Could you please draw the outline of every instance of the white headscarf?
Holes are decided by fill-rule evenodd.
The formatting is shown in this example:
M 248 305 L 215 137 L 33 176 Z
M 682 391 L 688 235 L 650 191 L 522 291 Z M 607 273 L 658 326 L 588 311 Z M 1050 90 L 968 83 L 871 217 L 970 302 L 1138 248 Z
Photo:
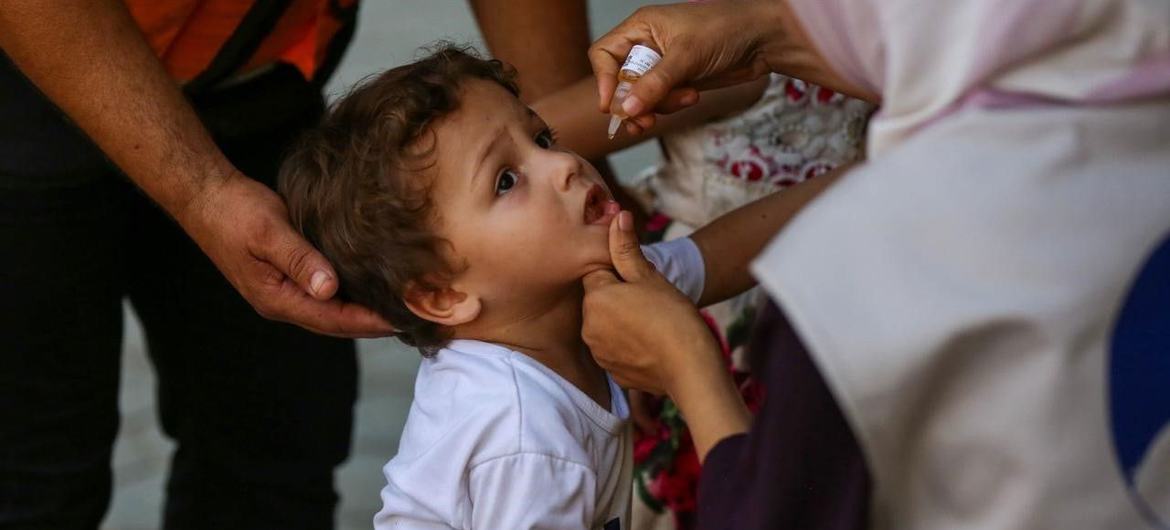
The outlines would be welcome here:
M 874 155 L 909 137 L 928 123 L 968 106 L 995 107 L 1045 104 L 1074 105 L 1113 103 L 1170 95 L 1170 8 L 1164 0 L 995 0 L 928 2 L 908 0 L 880 1 L 856 0 L 788 0 L 814 41 L 841 76 L 884 96 L 882 111 L 870 126 Z
M 753 265 L 758 279 L 786 311 L 812 353 L 859 438 L 875 480 L 872 521 L 875 528 L 1104 529 L 1170 528 L 1170 417 L 1134 467 L 1121 465 L 1114 398 L 1126 382 L 1110 378 L 1114 327 L 1136 277 L 1170 234 L 1170 3 L 1165 0 L 788 0 L 819 49 L 840 74 L 883 95 L 883 107 L 870 125 L 869 161 L 842 179 L 788 226 Z M 1148 396 L 1151 411 L 1170 403 L 1169 380 L 1161 393 Z

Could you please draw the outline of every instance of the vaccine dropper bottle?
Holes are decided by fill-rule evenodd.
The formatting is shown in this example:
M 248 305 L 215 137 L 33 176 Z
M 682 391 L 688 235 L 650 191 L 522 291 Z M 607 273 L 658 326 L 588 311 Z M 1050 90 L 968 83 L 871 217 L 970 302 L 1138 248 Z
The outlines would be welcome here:
M 613 139 L 622 121 L 628 117 L 621 108 L 622 103 L 628 95 L 634 83 L 661 60 L 661 55 L 651 48 L 641 45 L 635 45 L 631 50 L 620 70 L 618 77 L 618 84 L 614 92 L 611 104 L 611 118 L 608 128 L 608 139 Z

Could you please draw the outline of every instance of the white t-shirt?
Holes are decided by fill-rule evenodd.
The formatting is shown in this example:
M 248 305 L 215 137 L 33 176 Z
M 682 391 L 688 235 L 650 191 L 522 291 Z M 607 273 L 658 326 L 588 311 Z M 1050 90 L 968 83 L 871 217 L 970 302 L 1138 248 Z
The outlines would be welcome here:
M 454 340 L 433 357 L 424 359 L 417 375 L 414 399 L 400 442 L 398 454 L 383 468 L 388 483 L 381 492 L 384 507 L 374 518 L 375 529 L 472 529 L 495 530 L 555 529 L 629 530 L 632 475 L 632 439 L 628 421 L 629 409 L 623 392 L 608 375 L 611 403 L 608 411 L 552 370 L 524 354 L 498 345 L 474 340 Z M 665 277 L 694 301 L 701 295 L 705 279 L 704 261 L 691 239 L 683 238 L 644 247 L 643 252 Z

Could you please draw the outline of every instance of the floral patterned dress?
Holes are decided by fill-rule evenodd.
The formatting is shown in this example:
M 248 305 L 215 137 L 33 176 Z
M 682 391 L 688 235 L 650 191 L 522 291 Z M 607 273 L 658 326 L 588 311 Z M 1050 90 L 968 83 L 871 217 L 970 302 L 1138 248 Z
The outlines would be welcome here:
M 663 161 L 637 177 L 632 190 L 653 207 L 647 230 L 651 240 L 680 238 L 733 208 L 815 177 L 838 166 L 861 158 L 865 124 L 874 106 L 796 79 L 774 74 L 760 100 L 740 114 L 662 137 Z M 675 405 L 666 398 L 654 404 L 657 415 L 657 431 L 650 435 L 636 434 L 633 529 L 693 529 L 700 465 L 688 430 Z M 701 312 L 721 345 L 729 367 L 751 411 L 758 410 L 764 395 L 750 377 L 743 348 L 747 341 L 761 294 L 758 288 L 730 300 L 706 308 Z

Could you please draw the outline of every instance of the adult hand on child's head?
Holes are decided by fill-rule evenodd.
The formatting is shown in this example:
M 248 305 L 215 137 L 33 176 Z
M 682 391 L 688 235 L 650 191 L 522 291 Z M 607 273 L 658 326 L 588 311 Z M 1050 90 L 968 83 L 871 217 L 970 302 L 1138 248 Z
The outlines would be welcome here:
M 362 306 L 333 299 L 338 287 L 337 275 L 327 260 L 292 228 L 288 220 L 287 211 L 279 196 L 265 186 L 242 175 L 237 174 L 206 189 L 176 215 L 178 221 L 243 297 L 264 317 L 295 324 L 317 333 L 343 337 L 373 337 L 393 334 L 394 328 L 371 310 Z
M 609 246 L 616 271 L 603 270 L 590 273 L 584 277 L 585 291 L 582 336 L 595 358 L 622 386 L 659 394 L 672 394 L 674 385 L 690 370 L 708 368 L 707 358 L 714 359 L 716 370 L 721 369 L 718 346 L 692 302 L 662 277 L 642 253 L 634 232 L 631 213 L 623 211 L 610 223 Z
M 767 1 L 691 3 L 643 7 L 593 44 L 588 53 L 597 78 L 601 112 L 609 112 L 619 70 L 630 50 L 636 44 L 648 45 L 661 52 L 663 59 L 636 83 L 622 107 L 631 118 L 627 123 L 633 133 L 654 124 L 653 111 L 671 113 L 698 102 L 698 91 L 746 82 L 766 74 L 771 71 L 760 50 L 766 34 L 777 29 L 769 16 L 774 9 Z

